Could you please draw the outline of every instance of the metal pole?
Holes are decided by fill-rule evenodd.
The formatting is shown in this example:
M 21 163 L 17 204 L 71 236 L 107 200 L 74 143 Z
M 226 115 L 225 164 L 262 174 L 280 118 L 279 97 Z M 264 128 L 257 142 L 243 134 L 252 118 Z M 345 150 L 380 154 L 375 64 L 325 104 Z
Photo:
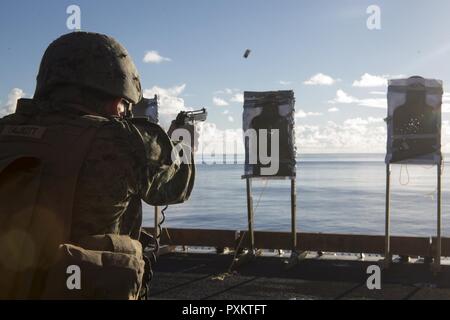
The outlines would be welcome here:
M 160 208 L 157 206 L 155 206 L 154 211 L 154 235 L 156 239 L 158 239 L 160 235 L 159 223 L 160 221 Z
M 253 254 L 255 248 L 254 235 L 253 218 L 254 220 L 253 204 L 252 187 L 252 183 L 251 178 L 246 178 L 247 190 L 247 199 L 248 219 L 248 230 L 250 242 L 250 249 Z
M 438 192 L 437 199 L 437 242 L 436 246 L 435 267 L 436 272 L 440 269 L 441 265 L 442 240 L 441 234 L 442 220 L 442 203 L 441 199 L 442 179 L 442 163 L 438 163 L 437 176 L 437 194 Z
M 297 233 L 296 220 L 297 202 L 296 177 L 292 178 L 291 179 L 291 224 L 292 230 L 291 228 L 292 236 L 292 250 L 295 251 L 297 250 Z
M 387 163 L 386 170 L 386 192 L 385 223 L 385 266 L 388 267 L 390 266 L 392 258 L 391 254 L 390 231 L 390 189 L 391 165 Z

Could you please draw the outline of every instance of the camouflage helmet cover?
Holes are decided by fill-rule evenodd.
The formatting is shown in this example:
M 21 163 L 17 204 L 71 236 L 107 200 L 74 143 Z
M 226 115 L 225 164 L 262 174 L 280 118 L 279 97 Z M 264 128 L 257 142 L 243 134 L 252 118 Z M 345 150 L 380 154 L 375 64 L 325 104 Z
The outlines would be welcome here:
M 35 99 L 44 96 L 55 86 L 63 84 L 71 84 L 98 90 L 115 97 L 122 97 L 135 104 L 142 99 L 142 90 L 139 75 L 135 65 L 127 51 L 121 44 L 111 37 L 97 33 L 83 32 L 74 32 L 62 36 L 49 45 L 43 57 L 37 78 L 37 85 L 35 93 Z

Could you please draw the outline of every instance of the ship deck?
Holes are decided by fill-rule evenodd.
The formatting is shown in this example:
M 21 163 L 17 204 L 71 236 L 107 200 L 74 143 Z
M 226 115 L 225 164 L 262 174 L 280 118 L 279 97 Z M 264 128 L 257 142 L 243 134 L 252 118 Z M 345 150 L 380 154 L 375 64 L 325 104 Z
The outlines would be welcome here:
M 437 244 L 436 238 L 418 237 L 392 237 L 392 253 L 397 261 L 388 269 L 383 270 L 381 276 L 381 290 L 368 290 L 367 285 L 367 268 L 372 265 L 377 265 L 383 257 L 385 240 L 383 236 L 298 233 L 297 252 L 308 252 L 307 257 L 288 269 L 285 262 L 290 258 L 291 238 L 290 233 L 270 232 L 255 232 L 255 247 L 261 249 L 262 254 L 256 258 L 239 265 L 234 263 L 236 253 L 250 247 L 248 233 L 234 230 L 203 230 L 169 229 L 163 228 L 161 236 L 161 243 L 166 246 L 158 260 L 149 297 L 154 300 L 268 300 L 363 299 L 381 299 L 386 300 L 417 299 L 450 300 L 450 260 L 444 257 L 450 257 L 450 238 L 442 238 L 442 266 L 439 273 L 432 272 L 432 265 L 428 263 L 435 256 Z M 409 263 L 401 263 L 400 257 L 409 259 Z M 155 232 L 151 227 L 146 231 Z M 325 253 L 319 257 L 318 252 Z M 226 252 L 219 255 L 215 252 Z
M 233 254 L 193 253 L 176 252 L 161 256 L 156 266 L 150 295 L 151 300 L 315 300 L 319 299 L 334 300 L 439 300 L 450 299 L 450 266 L 444 265 L 440 273 L 436 275 L 430 271 L 430 266 L 420 261 L 406 264 L 396 263 L 388 270 L 382 272 L 382 290 L 369 290 L 366 284 L 368 276 L 367 271 L 368 266 L 375 264 L 379 257 L 371 256 L 362 261 L 357 255 L 344 255 L 326 254 L 320 258 L 313 252 L 307 258 L 292 268 L 286 268 L 282 257 L 270 256 L 263 256 L 239 267 L 231 274 L 226 274 L 233 261 Z

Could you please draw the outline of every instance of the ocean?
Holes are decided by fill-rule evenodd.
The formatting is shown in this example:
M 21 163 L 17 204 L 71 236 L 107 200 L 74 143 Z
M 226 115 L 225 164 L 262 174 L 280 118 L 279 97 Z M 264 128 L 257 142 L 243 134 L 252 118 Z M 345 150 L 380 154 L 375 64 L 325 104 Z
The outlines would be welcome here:
M 334 233 L 380 235 L 384 234 L 385 201 L 385 173 L 384 154 L 311 154 L 299 156 L 297 168 L 297 226 L 299 232 Z M 247 230 L 246 182 L 240 178 L 244 173 L 244 167 L 239 156 L 238 165 L 228 160 L 229 164 L 221 164 L 221 159 L 217 159 L 217 164 L 198 164 L 195 186 L 190 200 L 184 204 L 171 206 L 167 209 L 164 227 L 181 228 Z M 436 211 L 437 171 L 435 166 L 407 166 L 393 165 L 391 185 L 391 218 L 392 234 L 402 236 L 432 236 L 436 234 Z M 255 213 L 255 229 L 263 231 L 290 231 L 290 181 L 263 181 L 255 180 L 253 186 Z M 450 192 L 448 183 L 450 174 L 444 167 L 442 184 L 443 236 L 450 236 Z M 144 210 L 144 226 L 153 226 L 153 208 L 146 206 Z M 213 163 L 208 158 L 207 163 Z

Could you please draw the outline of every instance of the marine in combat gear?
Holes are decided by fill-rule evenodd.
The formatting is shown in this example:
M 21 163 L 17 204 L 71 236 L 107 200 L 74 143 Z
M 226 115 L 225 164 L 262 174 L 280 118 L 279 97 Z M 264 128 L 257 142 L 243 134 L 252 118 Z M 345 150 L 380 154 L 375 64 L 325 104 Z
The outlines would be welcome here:
M 122 116 L 142 99 L 141 83 L 137 70 L 127 50 L 113 38 L 96 33 L 76 32 L 61 37 L 53 42 L 45 52 L 38 72 L 36 90 L 33 99 L 19 99 L 16 112 L 0 120 L 0 299 L 137 299 L 142 297 L 151 266 L 143 254 L 142 237 L 142 200 L 151 205 L 167 205 L 181 203 L 188 199 L 193 188 L 195 169 L 193 162 L 183 164 L 177 156 L 175 144 L 160 126 L 144 121 L 138 121 Z M 75 274 L 79 267 L 80 279 L 68 277 Z M 183 150 L 190 153 L 189 146 L 183 146 Z

